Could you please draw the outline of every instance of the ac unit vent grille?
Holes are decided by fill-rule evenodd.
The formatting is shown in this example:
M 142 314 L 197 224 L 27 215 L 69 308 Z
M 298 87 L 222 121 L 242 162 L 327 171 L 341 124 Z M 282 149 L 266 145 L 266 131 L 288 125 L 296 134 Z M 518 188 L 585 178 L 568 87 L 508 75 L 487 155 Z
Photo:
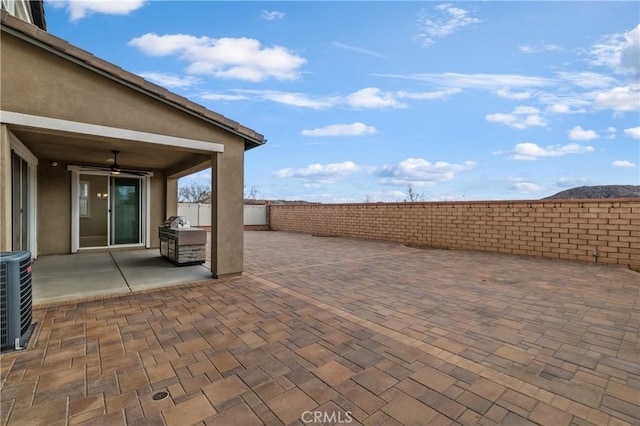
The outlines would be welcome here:
M 32 280 L 31 253 L 27 251 L 18 252 L 0 252 L 0 351 L 13 348 L 18 348 L 18 344 L 24 347 L 24 341 L 28 339 L 30 335 L 29 330 L 32 324 Z
M 7 297 L 8 299 L 7 291 L 8 281 L 7 264 L 3 262 L 0 265 L 0 324 L 2 324 L 2 327 L 0 327 L 0 344 L 3 348 L 8 342 L 8 330 L 6 326 L 5 326 L 8 322 Z

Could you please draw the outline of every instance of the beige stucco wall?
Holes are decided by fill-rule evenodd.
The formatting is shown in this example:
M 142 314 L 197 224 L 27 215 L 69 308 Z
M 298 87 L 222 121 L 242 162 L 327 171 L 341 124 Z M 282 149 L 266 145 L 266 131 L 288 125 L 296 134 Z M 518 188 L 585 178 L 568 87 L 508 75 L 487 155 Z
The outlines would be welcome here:
M 212 257 L 212 272 L 214 276 L 223 276 L 238 273 L 243 270 L 243 254 L 244 220 L 243 203 L 244 171 L 243 165 L 244 151 L 242 147 L 234 145 L 221 154 L 214 155 L 212 159 L 212 172 L 214 183 L 212 190 L 212 245 L 211 249 Z
M 165 183 L 166 179 L 164 172 L 160 170 L 155 170 L 153 176 L 150 181 L 150 197 L 151 201 L 150 218 L 150 233 L 151 239 L 150 243 L 152 248 L 159 248 L 160 244 L 158 233 L 158 228 L 170 214 L 167 214 L 165 201 L 166 187 Z
M 2 92 L 0 106 L 4 110 L 28 114 L 101 125 L 225 144 L 230 143 L 243 145 L 241 138 L 211 125 L 199 119 L 83 67 L 7 34 L 3 33 L 0 59 L 2 70 L 0 81 Z
M 52 166 L 49 160 L 39 161 L 38 170 L 38 211 L 37 215 L 38 227 L 38 251 L 40 255 L 55 254 L 65 254 L 71 252 L 71 173 L 66 170 L 66 164 L 60 164 L 56 167 Z
M 0 125 L 0 251 L 10 251 L 12 247 L 11 228 L 12 230 L 11 189 L 11 151 L 8 130 L 6 125 Z

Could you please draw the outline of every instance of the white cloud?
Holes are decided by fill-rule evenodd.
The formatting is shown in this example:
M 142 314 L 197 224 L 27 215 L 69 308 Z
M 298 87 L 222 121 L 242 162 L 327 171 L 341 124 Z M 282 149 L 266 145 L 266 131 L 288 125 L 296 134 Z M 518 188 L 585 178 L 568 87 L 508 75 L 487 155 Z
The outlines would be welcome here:
M 289 105 L 300 107 L 305 107 L 315 109 L 320 109 L 329 107 L 335 105 L 335 100 L 331 98 L 312 98 L 300 93 L 296 93 L 272 91 L 264 91 L 261 95 L 263 99 Z
M 429 73 L 407 74 L 373 74 L 379 77 L 395 78 L 429 82 L 440 86 L 464 89 L 483 89 L 495 91 L 506 88 L 525 88 L 551 86 L 557 85 L 558 81 L 554 79 L 542 77 L 513 74 L 492 74 L 480 73 L 468 74 L 445 72 L 447 73 Z
M 600 136 L 593 130 L 588 130 L 584 129 L 580 126 L 575 126 L 570 130 L 568 135 L 570 140 L 574 140 L 585 141 L 592 140 L 597 138 Z
M 384 58 L 384 56 L 372 50 L 365 48 L 352 46 L 337 42 L 332 42 L 333 46 L 343 49 L 344 49 L 364 54 L 381 58 Z
M 339 105 L 344 105 L 356 108 L 382 109 L 387 108 L 403 108 L 407 106 L 397 99 L 433 100 L 444 99 L 461 91 L 457 89 L 447 89 L 429 92 L 384 92 L 377 88 L 365 88 L 347 95 L 321 96 L 316 96 L 293 92 L 286 92 L 270 90 L 259 90 L 237 89 L 231 91 L 241 95 L 206 94 L 200 96 L 205 99 L 211 99 L 244 100 L 252 97 L 256 100 L 270 101 L 292 106 L 316 109 L 324 109 Z
M 624 131 L 623 131 L 625 135 L 626 136 L 637 139 L 640 139 L 640 127 L 636 127 L 632 128 L 624 129 Z
M 520 53 L 540 53 L 548 51 L 560 51 L 565 50 L 561 46 L 550 44 L 544 44 L 546 45 L 534 46 L 529 46 L 527 45 L 519 46 Z
M 627 86 L 621 86 L 618 80 L 605 73 L 586 72 L 557 72 L 552 78 L 518 74 L 493 74 L 477 73 L 473 74 L 453 73 L 373 74 L 379 77 L 412 80 L 429 83 L 446 88 L 481 90 L 487 90 L 502 98 L 512 100 L 534 100 L 545 106 L 545 112 L 555 114 L 583 113 L 596 109 L 613 109 L 616 113 L 636 110 L 640 108 L 640 85 L 634 83 Z M 527 123 L 523 117 L 514 117 L 510 114 L 497 114 L 488 116 L 487 120 L 515 124 L 523 128 L 547 125 L 541 116 L 532 116 Z
M 406 106 L 395 99 L 393 94 L 389 92 L 383 92 L 378 88 L 365 88 L 348 95 L 346 101 L 348 105 L 358 108 L 402 108 Z
M 495 155 L 508 154 L 510 159 L 525 161 L 532 161 L 547 157 L 558 157 L 570 154 L 576 154 L 593 152 L 594 148 L 590 146 L 585 146 L 574 143 L 563 145 L 553 145 L 542 147 L 530 142 L 518 143 L 514 148 L 514 150 L 509 152 L 499 151 L 492 153 Z
M 502 88 L 495 91 L 496 95 L 502 98 L 512 100 L 523 100 L 528 99 L 532 96 L 531 92 L 527 91 L 521 92 L 513 92 L 508 88 Z
M 360 122 L 356 122 L 351 124 L 336 124 L 310 130 L 303 130 L 300 135 L 313 137 L 336 136 L 358 136 L 377 133 L 376 127 L 368 126 Z
M 594 44 L 589 52 L 592 58 L 591 61 L 592 65 L 604 66 L 612 69 L 617 72 L 624 73 L 630 72 L 637 75 L 640 74 L 640 24 L 628 32 L 609 35 L 604 37 Z
M 636 167 L 636 164 L 632 162 L 625 160 L 617 160 L 612 163 L 613 167 L 617 167 L 632 168 Z
M 546 188 L 533 182 L 529 179 L 525 178 L 511 178 L 510 180 L 512 183 L 511 189 L 513 189 L 519 192 L 523 193 L 540 192 L 545 190 Z
M 572 109 L 573 104 L 569 103 L 563 103 L 554 103 L 548 106 L 546 110 L 547 112 L 555 114 L 562 114 L 581 113 L 585 112 L 584 108 L 576 109 Z M 588 102 L 580 102 L 580 104 L 588 104 Z
M 152 72 L 142 72 L 137 74 L 148 80 L 160 85 L 164 87 L 173 88 L 184 88 L 191 87 L 195 85 L 200 81 L 198 78 L 191 76 L 180 77 L 172 74 Z
M 272 11 L 262 10 L 261 13 L 261 18 L 265 20 L 275 20 L 284 18 L 286 15 L 285 13 L 277 11 Z
M 424 46 L 429 46 L 435 43 L 437 39 L 448 36 L 469 25 L 481 22 L 479 19 L 469 16 L 469 11 L 455 6 L 451 4 L 448 3 L 435 6 L 437 12 L 428 14 L 423 10 L 418 19 L 418 31 L 415 37 L 422 42 Z
M 126 15 L 144 6 L 147 0 L 103 0 L 99 1 L 83 0 L 50 0 L 46 3 L 56 8 L 64 8 L 70 16 L 70 21 L 75 21 L 96 13 L 115 15 Z
M 555 103 L 557 104 L 550 105 L 547 109 L 548 112 L 561 114 L 568 113 L 570 112 L 570 108 L 569 105 L 564 104 L 560 103 Z
M 218 93 L 205 93 L 198 96 L 203 99 L 218 101 L 218 100 L 227 101 L 231 101 L 246 100 L 250 99 L 247 96 L 241 95 L 222 94 Z
M 234 90 L 234 93 L 238 93 L 244 96 L 252 96 L 259 100 L 275 102 L 291 106 L 315 109 L 322 109 L 334 106 L 340 103 L 341 99 L 338 97 L 316 97 L 294 92 L 286 92 L 270 90 Z
M 130 40 L 128 45 L 139 49 L 144 53 L 151 56 L 164 56 L 175 54 L 189 63 L 187 69 L 188 73 L 210 75 L 218 78 L 235 79 L 257 82 L 272 78 L 279 80 L 290 80 L 298 78 L 300 74 L 299 68 L 307 62 L 305 58 L 295 55 L 286 48 L 280 46 L 264 47 L 258 40 L 247 38 L 225 38 L 215 39 L 207 37 L 197 37 L 183 34 L 159 35 L 151 33 Z
M 316 163 L 303 168 L 293 169 L 295 168 L 283 168 L 273 173 L 275 177 L 284 178 L 294 178 L 303 180 L 309 186 L 314 186 L 320 184 L 334 183 L 338 180 L 359 170 L 361 167 L 350 161 L 340 163 L 322 164 Z
M 453 164 L 442 161 L 432 163 L 427 160 L 420 158 L 410 158 L 393 165 L 386 165 L 373 172 L 378 176 L 382 178 L 381 184 L 405 186 L 409 184 L 417 186 L 435 186 L 438 182 L 451 181 L 460 172 L 473 168 L 477 164 L 469 160 L 463 164 Z
M 519 129 L 525 129 L 531 127 L 544 127 L 548 125 L 539 114 L 540 111 L 536 108 L 527 106 L 518 106 L 510 114 L 501 113 L 489 114 L 484 117 L 489 122 L 499 123 Z
M 441 90 L 437 91 L 425 92 L 410 92 L 400 91 L 396 93 L 399 98 L 406 98 L 420 100 L 430 100 L 443 99 L 451 96 L 462 91 L 456 88 L 451 89 Z
M 538 92 L 536 96 L 538 101 L 542 104 L 547 104 L 546 111 L 555 114 L 563 114 L 582 113 L 586 112 L 592 103 L 593 94 L 589 95 L 589 94 L 573 92 L 559 94 L 556 92 Z
M 407 197 L 407 193 L 402 191 L 396 190 L 389 191 L 377 191 L 370 193 L 365 194 L 364 202 L 397 202 Z M 363 203 L 363 200 L 359 201 Z
M 529 106 L 518 106 L 514 109 L 513 114 L 520 115 L 528 115 L 537 114 L 540 112 L 537 108 Z
M 636 74 L 640 74 L 640 24 L 632 30 L 624 34 L 624 37 L 626 41 L 623 46 L 620 53 L 620 65 L 624 68 L 630 70 Z
M 573 85 L 583 88 L 607 88 L 613 86 L 617 83 L 617 80 L 609 75 L 592 72 L 557 72 L 556 74 L 563 80 Z
M 612 109 L 617 113 L 635 111 L 640 110 L 640 83 L 626 86 L 616 87 L 609 90 L 598 93 L 595 95 L 594 106 L 597 109 Z

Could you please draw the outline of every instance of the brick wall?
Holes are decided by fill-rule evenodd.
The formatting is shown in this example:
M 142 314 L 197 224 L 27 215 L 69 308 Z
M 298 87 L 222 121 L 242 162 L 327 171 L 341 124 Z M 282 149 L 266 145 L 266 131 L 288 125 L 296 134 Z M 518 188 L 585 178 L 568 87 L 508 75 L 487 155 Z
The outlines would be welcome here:
M 272 230 L 300 232 L 325 236 L 337 236 L 391 241 L 425 247 L 490 251 L 594 262 L 593 252 L 597 249 L 599 263 L 627 265 L 636 270 L 640 269 L 640 199 L 593 200 L 466 202 L 331 204 L 307 205 L 270 205 L 270 225 Z

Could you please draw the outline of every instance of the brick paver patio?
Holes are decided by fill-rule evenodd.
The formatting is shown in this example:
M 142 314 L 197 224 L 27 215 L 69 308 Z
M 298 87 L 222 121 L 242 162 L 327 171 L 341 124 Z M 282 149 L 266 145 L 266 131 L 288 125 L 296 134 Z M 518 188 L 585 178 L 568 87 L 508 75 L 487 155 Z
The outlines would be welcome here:
M 245 233 L 246 275 L 223 281 L 213 280 L 117 297 L 38 307 L 33 311 L 37 327 L 28 350 L 1 356 L 1 422 L 12 425 L 140 424 L 177 425 L 195 424 L 222 425 L 343 423 L 373 425 L 505 424 L 590 425 L 640 424 L 640 361 L 639 328 L 640 274 L 623 268 L 486 253 L 416 249 L 394 244 L 271 232 Z M 152 399 L 159 390 L 170 394 L 162 400 Z

